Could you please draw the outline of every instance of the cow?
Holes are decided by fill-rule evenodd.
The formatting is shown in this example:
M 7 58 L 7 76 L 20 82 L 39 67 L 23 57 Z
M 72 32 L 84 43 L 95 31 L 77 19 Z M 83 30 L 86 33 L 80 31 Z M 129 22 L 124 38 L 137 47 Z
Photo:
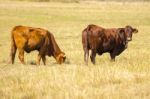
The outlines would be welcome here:
M 61 51 L 61 50 L 56 42 L 54 37 L 52 33 L 51 33 L 47 30 L 40 28 L 31 27 L 25 26 L 23 26 L 19 25 L 21 26 L 16 26 L 12 29 L 11 36 L 11 46 L 10 59 L 9 63 L 14 64 L 15 56 L 17 50 L 17 48 L 19 52 L 18 56 L 22 64 L 25 64 L 24 59 L 24 52 L 30 53 L 32 51 L 37 50 L 39 52 L 38 55 L 36 62 L 37 65 L 40 65 L 41 58 L 45 66 L 46 64 L 46 56 L 53 56 L 58 64 L 64 63 L 66 58 L 65 53 Z
M 136 33 L 139 31 L 135 28 L 130 27 L 132 26 L 125 26 L 125 28 L 103 28 L 103 27 L 92 24 L 89 24 L 82 32 L 82 42 L 84 53 L 84 60 L 87 66 L 88 64 L 89 50 L 91 50 L 91 53 L 90 58 L 92 63 L 95 64 L 95 60 L 96 54 L 101 55 L 106 52 L 110 53 L 111 60 L 114 61 L 115 61 L 115 57 L 122 53 L 127 47 L 128 46 L 128 42 L 132 40 L 132 33 Z

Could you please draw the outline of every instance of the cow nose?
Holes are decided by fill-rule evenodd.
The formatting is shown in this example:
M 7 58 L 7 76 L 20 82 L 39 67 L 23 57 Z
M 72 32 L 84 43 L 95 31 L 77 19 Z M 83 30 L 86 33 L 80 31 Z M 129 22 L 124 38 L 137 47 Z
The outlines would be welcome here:
M 65 61 L 66 64 L 70 64 L 70 61 L 67 57 Z
M 133 39 L 129 37 L 128 36 L 127 40 L 130 41 Z

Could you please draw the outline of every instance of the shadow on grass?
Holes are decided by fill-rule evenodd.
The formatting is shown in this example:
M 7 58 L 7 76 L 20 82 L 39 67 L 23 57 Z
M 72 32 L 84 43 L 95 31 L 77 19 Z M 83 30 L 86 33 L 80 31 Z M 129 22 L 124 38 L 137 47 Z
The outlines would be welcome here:
M 51 65 L 52 66 L 57 66 L 62 65 L 57 63 L 58 62 L 53 62 L 48 64 L 48 63 L 45 65 L 41 62 L 40 65 L 37 65 L 36 62 L 37 61 L 28 61 L 26 65 L 30 64 L 28 65 L 38 66 L 44 65 L 45 66 Z M 64 65 L 68 65 L 72 63 L 69 61 L 67 61 L 62 64 Z

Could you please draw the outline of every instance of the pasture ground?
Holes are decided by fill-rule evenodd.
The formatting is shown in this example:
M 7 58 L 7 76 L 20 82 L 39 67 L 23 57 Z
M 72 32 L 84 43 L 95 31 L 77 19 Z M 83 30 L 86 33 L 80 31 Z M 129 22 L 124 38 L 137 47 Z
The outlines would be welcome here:
M 150 99 L 150 30 L 150 2 L 117 3 L 119 2 L 96 2 L 88 3 L 90 2 L 72 3 L 50 3 L 28 2 L 24 2 L 0 1 L 0 99 L 69 99 Z M 67 56 L 70 60 L 70 64 L 63 64 L 61 65 L 55 64 L 55 60 L 51 57 L 47 57 L 47 64 L 45 67 L 41 61 L 41 66 L 30 65 L 31 62 L 34 62 L 37 56 L 37 52 L 36 51 L 29 54 L 25 54 L 26 65 L 21 65 L 20 61 L 18 60 L 18 56 L 16 56 L 15 64 L 11 65 L 6 63 L 8 61 L 10 49 L 10 33 L 12 28 L 17 25 L 23 25 L 28 26 L 39 27 L 47 29 L 53 33 L 60 48 L 65 52 Z M 110 59 L 109 54 L 105 54 L 96 57 L 96 65 L 92 65 L 90 61 L 88 66 L 84 65 L 83 56 L 83 52 L 81 40 L 81 32 L 87 25 L 93 23 L 105 27 L 123 27 L 126 25 L 131 25 L 139 29 L 139 33 L 133 35 L 133 41 L 129 43 L 128 49 L 123 52 L 120 56 L 116 58 L 116 62 L 111 62 Z

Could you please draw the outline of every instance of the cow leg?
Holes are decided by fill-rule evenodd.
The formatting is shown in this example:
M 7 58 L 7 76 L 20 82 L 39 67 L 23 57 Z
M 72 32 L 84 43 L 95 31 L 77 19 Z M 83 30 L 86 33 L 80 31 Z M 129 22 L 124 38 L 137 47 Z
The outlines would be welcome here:
M 17 50 L 16 46 L 12 46 L 11 48 L 10 57 L 9 63 L 14 64 L 15 54 L 16 56 L 16 50 Z
M 40 65 L 40 61 L 42 57 L 41 56 L 39 52 L 37 59 L 36 64 L 36 65 Z
M 44 56 L 43 55 L 42 60 L 44 65 L 46 65 L 46 57 Z
M 46 60 L 45 55 L 45 46 L 44 46 L 42 47 L 41 48 L 39 52 L 36 64 L 39 65 L 40 65 L 41 57 L 42 59 L 42 60 L 45 66 L 46 62 L 45 64 Z
M 89 50 L 85 49 L 87 50 L 84 50 L 84 60 L 86 64 L 87 66 L 88 64 L 88 60 L 89 54 Z
M 19 49 L 19 55 L 18 56 L 22 64 L 25 64 L 24 59 L 24 50 L 23 49 Z
M 95 63 L 96 51 L 94 50 L 92 50 L 90 58 L 91 58 L 91 61 L 94 65 Z
M 113 53 L 110 53 L 111 61 L 115 61 L 115 55 L 116 57 L 115 53 L 111 52 Z

